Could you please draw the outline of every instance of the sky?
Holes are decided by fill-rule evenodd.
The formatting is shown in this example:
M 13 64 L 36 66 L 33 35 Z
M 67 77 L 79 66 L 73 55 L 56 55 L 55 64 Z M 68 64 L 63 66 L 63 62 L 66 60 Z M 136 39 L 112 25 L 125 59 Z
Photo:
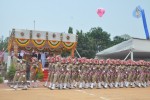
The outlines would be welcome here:
M 91 28 L 96 27 L 100 27 L 105 31 L 111 34 L 111 39 L 115 36 L 119 36 L 124 34 L 128 34 L 132 37 L 140 38 L 144 38 L 145 40 L 145 34 L 142 21 L 142 17 L 138 19 L 133 17 L 132 12 L 139 4 L 145 11 L 148 29 L 150 30 L 150 0 L 0 0 L 0 36 L 8 37 L 12 28 L 21 29 L 27 29 L 31 30 L 34 29 L 34 19 L 35 21 L 35 30 L 47 31 L 54 32 L 63 32 L 67 33 L 69 26 L 73 27 L 73 32 L 76 33 L 76 30 L 81 30 L 84 32 L 88 32 Z M 104 17 L 99 17 L 95 11 L 99 8 L 104 8 L 106 13 L 102 16 Z

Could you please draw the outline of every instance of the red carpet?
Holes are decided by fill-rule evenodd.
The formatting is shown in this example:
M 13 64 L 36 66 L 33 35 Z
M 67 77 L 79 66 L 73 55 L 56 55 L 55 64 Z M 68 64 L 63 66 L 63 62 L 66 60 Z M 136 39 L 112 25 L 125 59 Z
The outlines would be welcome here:
M 48 68 L 44 68 L 43 70 L 44 78 L 43 76 L 43 81 L 46 81 L 48 77 Z

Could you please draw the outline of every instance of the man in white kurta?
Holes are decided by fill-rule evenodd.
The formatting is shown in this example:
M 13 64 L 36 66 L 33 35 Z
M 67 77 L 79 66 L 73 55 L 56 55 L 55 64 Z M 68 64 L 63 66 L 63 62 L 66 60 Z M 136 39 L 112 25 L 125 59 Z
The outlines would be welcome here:
M 44 68 L 45 64 L 46 56 L 44 52 L 41 54 L 42 65 Z

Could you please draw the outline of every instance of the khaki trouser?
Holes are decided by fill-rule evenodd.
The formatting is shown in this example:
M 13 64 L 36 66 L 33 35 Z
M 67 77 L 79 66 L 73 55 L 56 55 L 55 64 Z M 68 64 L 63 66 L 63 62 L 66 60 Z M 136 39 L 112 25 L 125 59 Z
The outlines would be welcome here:
M 21 73 L 21 76 L 20 76 L 18 81 L 21 82 L 26 82 L 26 73 Z
M 92 83 L 94 83 L 96 81 L 97 75 L 95 72 L 92 76 Z
M 134 72 L 132 75 L 131 81 L 132 79 L 132 82 L 134 82 L 136 77 L 136 74 Z
M 13 79 L 13 83 L 16 83 L 14 82 L 18 81 L 19 77 L 20 77 L 20 73 L 16 71 Z
M 49 82 L 52 74 L 51 70 L 48 74 L 47 82 L 48 80 Z
M 106 74 L 104 74 L 104 82 L 108 83 L 108 79 Z
M 57 72 L 56 71 L 53 75 L 52 83 L 55 84 L 57 83 L 55 82 L 57 82 L 59 77 L 59 73 Z
M 77 72 L 73 72 L 72 75 L 72 80 L 74 81 L 78 81 L 78 73 Z
M 138 75 L 138 81 L 141 82 L 142 82 L 143 76 L 143 74 L 142 73 Z
M 61 83 L 63 83 L 65 78 L 65 73 L 61 73 L 58 78 L 58 82 Z
M 50 76 L 49 77 L 50 80 L 49 80 L 52 84 L 54 76 L 54 72 L 51 72 Z
M 67 73 L 65 74 L 64 83 L 66 83 L 70 82 L 70 75 L 71 77 L 70 73 Z
M 34 80 L 35 82 L 37 79 L 37 72 L 35 72 L 31 71 L 30 74 L 30 81 Z
M 98 76 L 98 81 L 101 82 L 103 81 L 103 77 L 101 72 Z
M 128 79 L 128 83 L 129 82 L 133 81 L 131 80 L 132 76 L 132 73 L 129 73 L 128 77 L 127 81 Z

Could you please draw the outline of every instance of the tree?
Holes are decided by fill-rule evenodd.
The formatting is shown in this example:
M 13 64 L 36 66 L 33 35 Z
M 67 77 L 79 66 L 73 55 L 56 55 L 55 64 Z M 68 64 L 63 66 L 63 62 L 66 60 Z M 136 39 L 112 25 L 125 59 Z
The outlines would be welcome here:
M 126 35 L 116 36 L 114 37 L 112 43 L 114 45 L 118 44 L 131 38 L 129 35 L 125 34 Z
M 99 51 L 103 50 L 109 47 L 110 45 L 110 34 L 109 34 L 106 32 L 101 29 L 103 28 L 98 27 L 96 28 L 92 28 L 89 32 L 85 33 L 82 32 L 82 30 L 80 31 L 77 30 L 78 39 L 78 43 L 77 48 L 78 51 L 82 57 L 93 58 L 94 58 L 96 53 Z
M 131 36 L 127 34 L 124 34 L 120 36 L 122 38 L 126 40 L 132 39 L 131 38 Z
M 91 28 L 89 32 L 85 33 L 83 33 L 82 29 L 81 31 L 77 30 L 77 32 L 76 32 L 78 36 L 77 52 L 78 51 L 80 53 L 81 57 L 94 58 L 96 53 L 101 51 L 110 47 L 126 40 L 127 40 L 127 37 L 131 37 L 129 35 L 125 35 L 119 36 L 114 37 L 112 41 L 111 42 L 110 35 L 111 34 L 109 34 L 100 27 L 93 27 L 95 28 Z M 75 56 L 78 57 L 77 53 L 75 53 Z
M 89 31 L 91 32 L 88 32 L 89 37 L 93 38 L 95 40 L 92 42 L 96 42 L 95 43 L 96 48 L 95 46 L 96 52 L 97 52 L 101 51 L 109 47 L 110 47 L 110 41 L 111 43 L 110 35 L 111 34 L 109 34 L 105 31 L 103 31 L 103 29 L 99 27 L 95 27 L 97 28 L 93 28 Z
M 95 53 L 95 52 L 92 48 L 93 45 L 92 44 L 87 34 L 82 32 L 82 30 L 80 31 L 77 30 L 78 40 L 77 51 L 80 53 L 81 57 L 93 58 Z M 77 56 L 76 52 L 75 55 L 76 56 Z
M 2 50 L 4 49 L 2 48 L 7 49 L 8 43 L 9 38 L 8 37 L 3 40 L 5 41 L 1 41 L 0 44 L 0 50 Z
M 68 33 L 73 34 L 73 29 L 74 28 L 70 27 L 69 26 Z
M 3 36 L 1 36 L 0 39 L 0 44 L 3 40 Z

